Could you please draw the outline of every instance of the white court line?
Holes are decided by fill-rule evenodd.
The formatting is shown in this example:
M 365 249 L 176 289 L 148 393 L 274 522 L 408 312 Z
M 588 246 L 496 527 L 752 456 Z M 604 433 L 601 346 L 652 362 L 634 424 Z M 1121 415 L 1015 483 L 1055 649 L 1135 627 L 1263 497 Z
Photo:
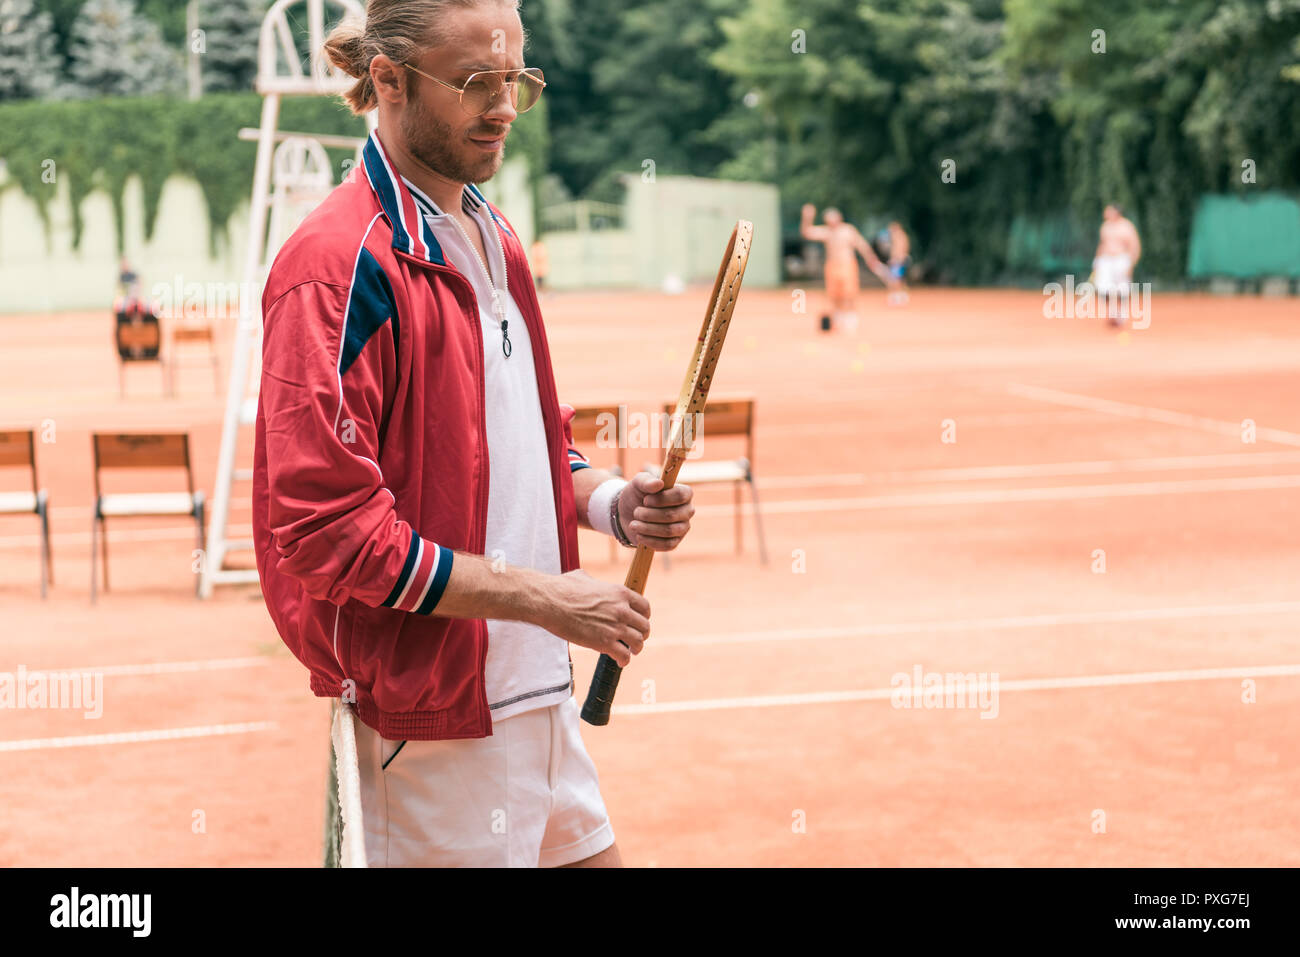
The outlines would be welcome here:
M 774 489 L 863 485 L 873 482 L 920 482 L 968 481 L 1031 477 L 1111 474 L 1127 472 L 1166 471 L 1265 466 L 1300 463 L 1300 452 L 1274 452 L 1228 453 L 1206 455 L 1082 461 L 1021 465 L 968 467 L 870 473 L 830 473 L 822 475 L 764 476 L 757 479 L 760 489 Z
M 1243 425 L 1239 422 L 1229 422 L 1156 408 L 1119 402 L 1023 384 L 1010 384 L 1007 389 L 1011 394 L 1026 398 L 1121 416 L 1186 427 L 1240 438 Z M 1290 446 L 1300 446 L 1300 434 L 1272 428 L 1256 427 L 1256 438 Z
M 27 751 L 33 750 L 146 742 L 179 739 L 248 733 L 277 729 L 276 722 L 250 722 L 242 723 L 102 734 L 0 741 L 0 752 Z
M 1069 689 L 1087 687 L 1102 687 L 1227 679 L 1300 675 L 1300 665 L 1274 665 L 1266 666 L 1135 673 L 1037 679 L 999 680 L 996 686 L 997 692 Z M 615 715 L 628 715 L 788 706 L 793 705 L 888 700 L 900 691 L 891 687 L 859 690 L 692 700 L 652 704 L 616 705 L 612 710 Z
M 84 520 L 90 520 L 93 510 L 91 506 L 62 506 L 49 508 L 50 516 L 52 522 L 57 519 L 71 521 L 75 519 Z M 232 512 L 239 511 L 250 511 L 252 506 L 251 500 L 241 497 L 230 500 L 229 508 Z
M 269 664 L 271 659 L 263 657 L 240 657 L 234 658 L 97 666 L 74 668 L 55 667 L 26 669 L 27 675 L 65 673 L 90 674 L 114 677 L 188 673 L 261 667 Z
M 842 512 L 914 507 L 1078 500 L 1118 497 L 1295 488 L 1300 486 L 1300 475 L 1289 475 L 1045 487 L 1000 490 L 996 489 L 926 493 L 905 493 L 854 498 L 786 500 L 763 503 L 761 510 L 764 515 L 835 511 Z M 733 505 L 696 505 L 696 515 L 733 514 Z M 744 514 L 753 514 L 753 503 L 743 503 L 741 509 Z
M 177 528 L 110 530 L 108 536 L 109 543 L 134 541 L 135 542 L 185 540 L 196 541 L 196 530 L 193 525 Z M 36 546 L 41 542 L 40 534 L 0 536 L 0 549 Z M 52 540 L 62 545 L 75 545 L 89 547 L 91 538 L 89 531 L 69 533 L 52 533 Z M 252 538 L 252 526 L 231 526 L 227 533 L 229 538 L 238 539 Z
M 707 646 L 769 641 L 793 641 L 1028 628 L 1054 627 L 1067 625 L 1300 613 L 1300 600 L 1243 604 L 1229 604 L 1080 612 L 957 620 L 942 620 L 896 623 L 869 624 L 841 627 L 803 628 L 651 638 L 653 646 Z
M 1096 413 L 1054 413 L 1012 413 L 957 416 L 958 421 L 965 425 L 990 426 L 1018 426 L 1043 423 L 1057 424 L 1074 421 L 1096 421 Z M 779 424 L 760 427 L 761 435 L 789 435 L 828 434 L 848 432 L 860 432 L 866 437 L 874 434 L 871 428 L 873 419 L 865 416 L 859 408 L 857 419 L 850 421 L 838 421 L 797 424 Z

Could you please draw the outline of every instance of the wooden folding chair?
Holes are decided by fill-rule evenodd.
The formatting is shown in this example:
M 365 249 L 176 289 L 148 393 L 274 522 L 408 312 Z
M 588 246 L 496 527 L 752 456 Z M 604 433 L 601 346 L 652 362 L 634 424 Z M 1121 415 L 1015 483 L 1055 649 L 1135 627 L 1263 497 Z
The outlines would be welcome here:
M 580 446 L 595 448 L 598 440 L 612 436 L 617 442 L 615 464 L 608 466 L 610 473 L 620 476 L 626 476 L 626 443 L 624 439 L 626 428 L 627 405 L 603 406 L 594 405 L 577 407 L 571 425 L 574 442 Z M 609 545 L 611 562 L 616 559 L 618 547 L 614 539 L 610 537 Z
M 177 346 L 183 344 L 206 344 L 209 361 L 213 369 L 215 394 L 220 395 L 222 391 L 220 372 L 220 365 L 214 323 L 209 319 L 195 320 L 178 319 L 169 322 L 166 335 L 167 345 L 162 358 L 166 370 L 168 395 L 172 397 L 176 396 L 176 371 L 182 364 L 182 355 Z
M 725 396 L 708 399 L 695 441 L 703 441 L 701 451 L 707 454 L 709 440 L 722 436 L 743 436 L 746 444 L 746 456 L 734 459 L 687 459 L 677 476 L 677 482 L 694 487 L 702 485 L 728 482 L 734 484 L 736 554 L 741 554 L 743 550 L 741 491 L 743 485 L 748 485 L 753 505 L 761 562 L 768 562 L 753 470 L 754 440 L 753 429 L 755 400 L 750 396 Z M 668 418 L 674 414 L 677 405 L 674 401 L 664 403 L 663 412 Z M 657 475 L 661 469 L 658 465 L 646 465 L 645 470 Z
M 39 487 L 34 448 L 34 431 L 30 430 L 0 431 L 0 467 L 30 468 L 32 491 L 0 492 L 0 514 L 35 514 L 40 521 L 42 540 L 40 553 L 41 565 L 41 598 L 47 598 L 47 585 L 53 585 L 52 558 L 48 511 L 48 495 L 46 490 Z
M 131 299 L 115 303 L 115 340 L 119 361 L 119 394 L 125 397 L 125 370 L 128 364 L 138 365 L 156 361 L 166 383 L 166 371 L 162 354 L 162 332 L 159 320 L 150 307 L 138 300 Z
M 204 494 L 194 488 L 188 433 L 167 433 L 123 434 L 94 433 L 92 437 L 94 465 L 94 484 L 95 500 L 92 521 L 91 558 L 91 601 L 96 599 L 97 575 L 96 538 L 99 533 L 104 571 L 104 590 L 109 588 L 106 518 L 138 516 L 189 516 L 195 518 L 197 529 L 197 545 L 201 552 L 205 550 Z M 101 492 L 100 473 L 101 469 L 163 469 L 183 468 L 186 473 L 188 492 L 150 492 L 105 494 Z M 201 577 L 196 575 L 196 595 Z

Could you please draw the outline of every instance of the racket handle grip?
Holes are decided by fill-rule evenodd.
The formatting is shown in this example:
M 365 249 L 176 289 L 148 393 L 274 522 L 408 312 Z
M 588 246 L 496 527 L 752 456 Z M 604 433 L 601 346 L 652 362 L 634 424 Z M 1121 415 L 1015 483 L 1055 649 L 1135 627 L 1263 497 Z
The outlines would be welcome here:
M 582 719 L 595 726 L 604 726 L 609 723 L 611 710 L 622 669 L 612 657 L 602 654 L 597 664 L 581 714 Z

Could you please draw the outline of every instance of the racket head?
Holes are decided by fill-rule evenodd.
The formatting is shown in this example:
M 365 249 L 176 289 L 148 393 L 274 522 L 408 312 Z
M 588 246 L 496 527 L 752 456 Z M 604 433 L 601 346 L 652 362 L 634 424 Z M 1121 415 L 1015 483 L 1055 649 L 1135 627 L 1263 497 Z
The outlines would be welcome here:
M 672 486 L 678 471 L 696 437 L 694 428 L 688 442 L 685 434 L 687 422 L 703 411 L 716 367 L 743 280 L 752 244 L 753 223 L 741 219 L 733 229 L 718 271 L 701 328 L 675 407 L 661 476 L 665 489 Z

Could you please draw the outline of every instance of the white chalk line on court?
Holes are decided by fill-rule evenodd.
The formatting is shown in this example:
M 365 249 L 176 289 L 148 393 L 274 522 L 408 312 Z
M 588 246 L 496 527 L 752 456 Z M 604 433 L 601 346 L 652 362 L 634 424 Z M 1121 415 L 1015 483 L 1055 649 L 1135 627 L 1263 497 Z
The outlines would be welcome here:
M 250 733 L 277 729 L 278 724 L 264 721 L 130 732 L 0 741 L 0 752 L 7 752 L 148 742 Z
M 1079 500 L 1106 498 L 1233 491 L 1274 490 L 1300 487 L 1300 475 L 1288 475 L 1043 487 L 999 490 L 995 489 L 947 492 L 904 493 L 852 498 L 783 500 L 762 503 L 762 514 L 865 511 L 898 508 Z M 732 514 L 733 505 L 696 505 L 696 515 Z M 741 509 L 744 514 L 753 514 L 752 503 L 743 503 Z
M 1240 438 L 1243 430 L 1242 422 L 1226 422 L 1210 418 L 1145 406 L 1120 402 L 1023 384 L 1012 384 L 1008 386 L 1008 393 L 1025 398 L 1120 416 L 1186 427 Z M 1255 426 L 1256 439 L 1292 446 L 1300 446 L 1300 434 L 1272 428 Z
M 120 542 L 155 542 L 185 540 L 196 542 L 196 530 L 194 524 L 177 528 L 129 529 L 109 530 L 108 537 L 109 544 Z M 41 543 L 40 534 L 29 534 L 0 537 L 0 548 L 32 547 Z M 89 547 L 91 540 L 90 532 L 52 533 L 52 540 L 63 546 L 71 545 Z M 233 525 L 227 530 L 230 538 L 252 538 L 252 527 Z
M 953 416 L 961 425 L 988 427 L 992 426 L 1009 427 L 1049 423 L 1054 425 L 1070 422 L 1097 421 L 1097 413 L 1057 413 L 1014 413 Z M 873 420 L 864 415 L 860 408 L 855 418 L 849 421 L 828 421 L 799 424 L 779 424 L 760 427 L 760 435 L 815 435 L 853 432 L 865 435 L 874 433 Z M 890 420 L 886 422 L 892 429 L 896 423 Z
M 1284 677 L 1300 675 L 1300 664 L 1097 675 L 1053 678 L 998 680 L 996 687 L 998 695 L 1004 692 L 1143 685 L 1241 678 Z M 691 700 L 650 704 L 617 705 L 611 710 L 617 715 L 661 714 L 665 713 L 772 707 L 880 700 L 889 700 L 900 691 L 894 688 L 874 688 L 857 690 Z
M 869 473 L 830 473 L 822 475 L 764 476 L 757 479 L 760 490 L 863 485 L 878 482 L 952 482 L 1050 476 L 1099 475 L 1129 472 L 1147 472 L 1266 466 L 1300 463 L 1299 452 L 1263 452 L 1080 461 L 1023 465 L 983 466 Z
M 1062 486 L 1010 489 L 987 489 L 947 492 L 901 493 L 850 498 L 779 500 L 762 504 L 763 514 L 793 514 L 835 511 L 865 511 L 898 508 L 1079 500 L 1120 497 L 1284 489 L 1300 487 L 1300 474 L 1246 477 Z M 110 541 L 168 541 L 194 538 L 193 531 L 185 529 L 152 529 L 112 534 Z M 40 542 L 39 535 L 0 537 L 0 549 L 36 546 Z M 702 504 L 696 506 L 696 515 L 732 514 L 734 505 Z M 90 534 L 59 536 L 63 544 L 90 545 Z M 251 537 L 251 530 L 231 528 L 231 537 Z M 743 514 L 753 514 L 752 502 L 740 505 Z M 764 486 L 763 480 L 758 480 L 760 491 Z
M 968 619 L 869 624 L 836 627 L 802 628 L 661 637 L 652 639 L 653 646 L 707 646 L 772 641 L 795 641 L 997 630 L 1131 622 L 1300 613 L 1300 601 L 1276 601 L 1259 603 L 1180 606 L 1146 609 L 1124 609 Z
M 27 667 L 26 672 L 28 676 L 36 674 L 88 674 L 114 677 L 190 673 L 251 668 L 268 665 L 271 659 L 264 657 L 237 657 L 233 658 L 112 665 L 90 666 L 75 668 L 52 667 L 46 668 Z
M 60 520 L 70 521 L 75 520 L 84 520 L 88 521 L 91 517 L 93 510 L 90 506 L 61 506 L 49 508 L 51 521 Z M 231 499 L 229 507 L 232 512 L 251 511 L 251 500 L 241 497 L 236 497 Z

